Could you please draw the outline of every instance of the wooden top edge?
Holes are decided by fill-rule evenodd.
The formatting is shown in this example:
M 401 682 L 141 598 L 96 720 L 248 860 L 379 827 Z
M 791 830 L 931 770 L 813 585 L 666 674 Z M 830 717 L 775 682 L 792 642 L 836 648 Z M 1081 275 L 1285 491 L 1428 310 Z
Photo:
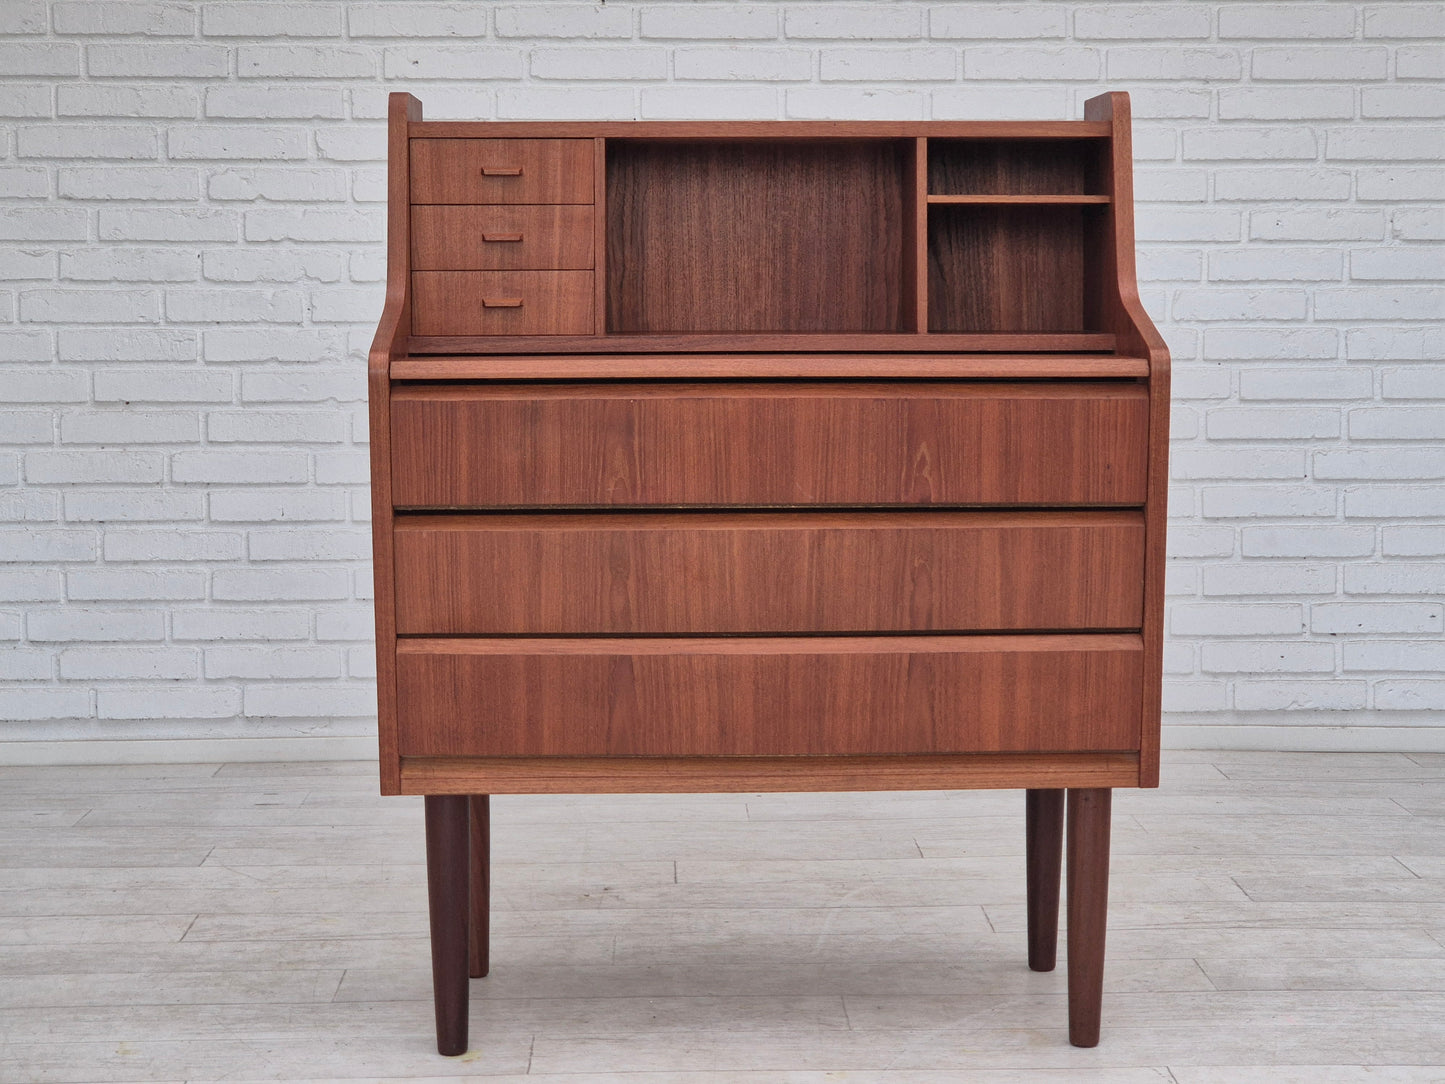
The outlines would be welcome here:
M 848 510 L 766 510 L 742 508 L 719 512 L 678 511 L 576 512 L 498 512 L 490 510 L 481 515 L 463 513 L 410 515 L 398 512 L 393 524 L 396 532 L 464 531 L 469 532 L 550 529 L 609 531 L 614 530 L 717 530 L 730 532 L 787 528 L 829 529 L 842 527 L 852 530 L 957 527 L 977 528 L 1070 526 L 1143 529 L 1143 511 L 1137 508 L 1083 509 L 1000 510 L 996 507 L 976 510 L 900 511 L 870 509 Z
M 416 637 L 397 640 L 398 655 L 731 655 L 896 654 L 1076 651 L 1081 652 L 1143 652 L 1140 633 L 1102 633 L 919 635 L 676 637 Z
M 1088 378 L 1141 378 L 1149 376 L 1149 359 L 1110 355 L 806 354 L 719 354 L 671 355 L 581 354 L 573 355 L 446 355 L 399 358 L 392 362 L 391 375 L 394 380 L 720 379 L 755 378 L 947 378 L 951 379 Z
M 413 336 L 407 341 L 407 355 L 614 353 L 764 353 L 780 351 L 831 353 L 843 352 L 994 353 L 1113 353 L 1117 338 L 1108 332 L 1020 333 L 1008 332 L 966 333 L 849 332 L 793 333 L 788 332 L 611 334 L 600 336 Z
M 1106 139 L 1113 135 L 1110 123 L 1086 120 L 866 121 L 500 121 L 470 120 L 466 121 L 424 121 L 409 125 L 410 138 L 547 138 L 714 139 L 843 139 L 932 137 L 936 138 L 1057 139 Z

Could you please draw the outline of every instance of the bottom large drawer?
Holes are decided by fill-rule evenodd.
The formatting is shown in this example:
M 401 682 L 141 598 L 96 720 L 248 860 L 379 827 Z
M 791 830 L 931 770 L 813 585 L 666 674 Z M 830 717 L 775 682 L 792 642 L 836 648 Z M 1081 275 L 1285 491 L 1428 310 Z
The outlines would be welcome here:
M 1143 642 L 1137 634 L 820 637 L 696 639 L 402 639 L 397 649 L 397 711 L 402 756 L 741 756 L 993 752 L 1125 751 L 1139 748 Z

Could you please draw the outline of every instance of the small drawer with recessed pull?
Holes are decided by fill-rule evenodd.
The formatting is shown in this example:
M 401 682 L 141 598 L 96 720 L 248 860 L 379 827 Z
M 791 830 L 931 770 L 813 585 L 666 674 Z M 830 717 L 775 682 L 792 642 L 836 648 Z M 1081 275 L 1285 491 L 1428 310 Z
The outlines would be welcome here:
M 584 335 L 593 333 L 593 272 L 586 270 L 516 270 L 512 271 L 417 271 L 412 274 L 412 320 L 414 335 Z
M 565 269 L 591 269 L 594 265 L 593 209 L 592 205 L 417 205 L 411 211 L 411 249 L 414 270 Z
M 413 204 L 590 204 L 594 202 L 594 161 L 597 143 L 591 139 L 414 139 L 410 141 L 411 197 Z

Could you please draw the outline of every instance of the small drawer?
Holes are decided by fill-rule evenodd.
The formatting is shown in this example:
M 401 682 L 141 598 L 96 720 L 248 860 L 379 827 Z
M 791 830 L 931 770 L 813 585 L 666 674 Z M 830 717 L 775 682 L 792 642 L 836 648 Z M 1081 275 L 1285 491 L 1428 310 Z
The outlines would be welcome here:
M 593 209 L 592 205 L 417 205 L 411 209 L 412 268 L 418 270 L 555 269 L 591 269 L 594 265 Z
M 445 336 L 466 335 L 584 335 L 593 333 L 593 273 L 589 271 L 417 271 L 412 274 L 412 310 L 413 334 Z
M 593 204 L 595 141 L 588 139 L 417 139 L 410 140 L 411 201 L 416 204 L 458 204 L 481 203 L 520 204 Z
M 1139 749 L 1143 643 L 1137 634 L 1084 635 L 569 639 L 402 639 L 396 647 L 399 750 L 403 756 L 750 756 L 1122 751 Z
M 1136 510 L 1090 512 L 868 512 L 399 516 L 393 536 L 397 633 L 404 635 L 610 635 L 1006 631 L 1139 628 L 1142 620 L 1144 517 Z
M 397 508 L 733 506 L 923 506 L 950 505 L 1125 506 L 1145 503 L 1148 391 L 1143 385 L 1100 383 L 947 383 L 779 384 L 741 383 L 710 384 L 474 385 L 397 387 L 391 400 L 393 496 Z M 438 322 L 466 305 L 442 292 L 434 300 Z M 464 277 L 466 273 L 432 273 L 416 277 Z

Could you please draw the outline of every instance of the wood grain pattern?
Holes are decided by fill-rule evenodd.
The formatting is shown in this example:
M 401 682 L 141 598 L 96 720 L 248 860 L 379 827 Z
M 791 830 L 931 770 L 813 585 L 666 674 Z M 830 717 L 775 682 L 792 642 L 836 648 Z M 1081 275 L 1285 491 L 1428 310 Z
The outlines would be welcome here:
M 1073 635 L 642 639 L 402 639 L 396 648 L 402 756 L 673 756 L 868 755 L 908 753 L 1122 751 L 1135 750 L 1142 650 L 1137 634 Z
M 391 373 L 393 380 L 422 381 L 445 380 L 505 381 L 520 380 L 571 380 L 834 379 L 875 380 L 885 376 L 896 379 L 951 379 L 982 380 L 1147 378 L 1149 371 L 1148 359 L 1106 354 L 830 354 L 826 353 L 666 354 L 593 354 L 403 357 L 393 361 Z
M 843 333 L 607 334 L 601 344 L 596 336 L 413 336 L 406 345 L 410 355 L 445 354 L 505 355 L 548 354 L 563 352 L 596 352 L 600 346 L 617 353 L 799 351 L 846 352 L 850 351 L 909 352 L 1112 353 L 1117 345 L 1112 332 L 1043 333 L 1039 332 L 974 332 L 961 334 L 936 332 L 925 335 L 910 333 Z
M 395 540 L 397 629 L 403 635 L 779 633 L 813 632 L 1104 629 L 1137 628 L 1140 621 L 1143 525 L 1138 511 L 1093 513 L 886 513 L 412 516 L 398 519 Z
M 905 330 L 902 293 L 904 144 L 896 142 L 793 143 L 777 141 L 669 145 L 612 141 L 608 149 L 607 328 L 618 333 L 691 332 L 868 332 Z
M 1026 910 L 1028 962 L 1031 971 L 1051 972 L 1056 967 L 1061 870 L 1063 850 L 1065 791 L 1057 787 L 1043 788 L 1027 788 L 1025 805 L 1026 865 Z
M 1026 139 L 1009 141 L 956 139 L 932 139 L 929 147 L 928 178 L 930 195 L 1080 195 L 1101 192 L 1096 144 L 1076 141 Z
M 490 850 L 490 803 L 488 794 L 472 794 L 468 796 L 469 814 L 469 910 L 468 933 L 468 975 L 472 978 L 484 977 L 489 973 L 490 956 L 491 869 Z
M 513 271 L 412 271 L 412 314 L 414 330 L 420 334 L 574 334 L 590 333 L 593 325 L 593 272 L 567 269 L 563 271 L 517 270 Z
M 409 181 L 407 149 L 408 127 L 422 119 L 422 103 L 407 93 L 392 93 L 388 100 L 388 153 L 392 166 L 388 180 L 388 243 L 386 296 L 383 311 L 368 357 L 368 420 L 372 513 L 372 540 L 375 598 L 380 789 L 383 794 L 400 793 L 400 775 L 395 712 L 395 640 L 391 470 L 390 371 L 397 357 L 402 351 L 410 327 L 409 260 Z
M 606 140 L 599 137 L 594 140 L 594 185 L 593 248 L 595 269 L 594 282 L 594 334 L 600 338 L 606 335 L 606 285 L 607 281 L 606 238 L 606 219 L 608 202 L 606 187 Z
M 414 138 L 410 139 L 411 199 L 416 204 L 587 204 L 593 201 L 593 139 Z
M 904 240 L 903 263 L 903 331 L 927 333 L 927 138 L 920 137 L 904 143 L 903 212 L 902 232 Z
M 842 139 L 905 139 L 924 134 L 939 138 L 1089 140 L 1108 139 L 1112 131 L 1109 123 L 1096 121 L 1011 120 L 911 121 L 638 121 L 594 122 L 522 121 L 472 121 L 429 121 L 416 127 L 417 138 L 462 139 L 489 135 L 510 138 L 633 138 L 655 140 L 683 139 L 698 140 L 774 139 L 835 141 Z
M 678 505 L 923 505 L 954 504 L 1133 505 L 1142 503 L 1147 391 L 1133 384 L 926 384 L 786 385 L 737 383 L 726 385 L 615 385 L 399 387 L 393 395 L 393 441 L 407 453 L 392 456 L 394 500 L 398 508 L 570 507 Z
M 1137 287 L 1133 212 L 1131 118 L 1128 94 L 1112 92 L 1090 99 L 1085 106 L 1086 119 L 1111 125 L 1112 137 L 1107 146 L 1109 187 L 1114 201 L 1100 220 L 1101 238 L 1098 248 L 1098 278 L 1110 285 L 1101 301 L 1100 325 L 1117 333 L 1122 347 L 1150 359 L 1144 599 L 1145 681 L 1141 715 L 1141 757 L 1140 786 L 1158 787 L 1159 773 L 1164 620 L 1170 407 L 1170 357 L 1168 348 L 1143 307 Z
M 928 204 L 945 205 L 1071 205 L 1106 204 L 1110 202 L 1110 197 L 1105 195 L 1028 195 L 1006 194 L 976 194 L 972 195 L 932 195 L 927 198 Z
M 400 766 L 403 794 L 469 794 L 481 787 L 493 793 L 565 794 L 918 790 L 1015 789 L 1027 787 L 1130 787 L 1137 782 L 1138 759 L 1135 753 L 1052 753 L 1044 754 L 996 754 L 797 757 L 492 757 L 406 757 Z
M 593 265 L 593 209 L 592 205 L 419 205 L 411 208 L 412 267 L 417 270 L 545 269 L 591 269 Z
M 463 796 L 429 795 L 424 798 L 426 849 L 434 1004 L 438 1053 L 453 1057 L 465 1053 L 468 1045 L 469 897 L 469 799 Z
M 1088 1048 L 1099 1044 L 1100 1031 L 1107 917 L 1112 791 L 1107 788 L 1070 788 L 1067 793 L 1067 887 L 1069 1035 L 1072 1046 Z
M 1095 209 L 1068 205 L 1019 205 L 975 206 L 947 204 L 929 206 L 929 328 L 937 332 L 1080 332 L 1086 330 L 1084 315 L 1085 264 L 1084 216 Z

